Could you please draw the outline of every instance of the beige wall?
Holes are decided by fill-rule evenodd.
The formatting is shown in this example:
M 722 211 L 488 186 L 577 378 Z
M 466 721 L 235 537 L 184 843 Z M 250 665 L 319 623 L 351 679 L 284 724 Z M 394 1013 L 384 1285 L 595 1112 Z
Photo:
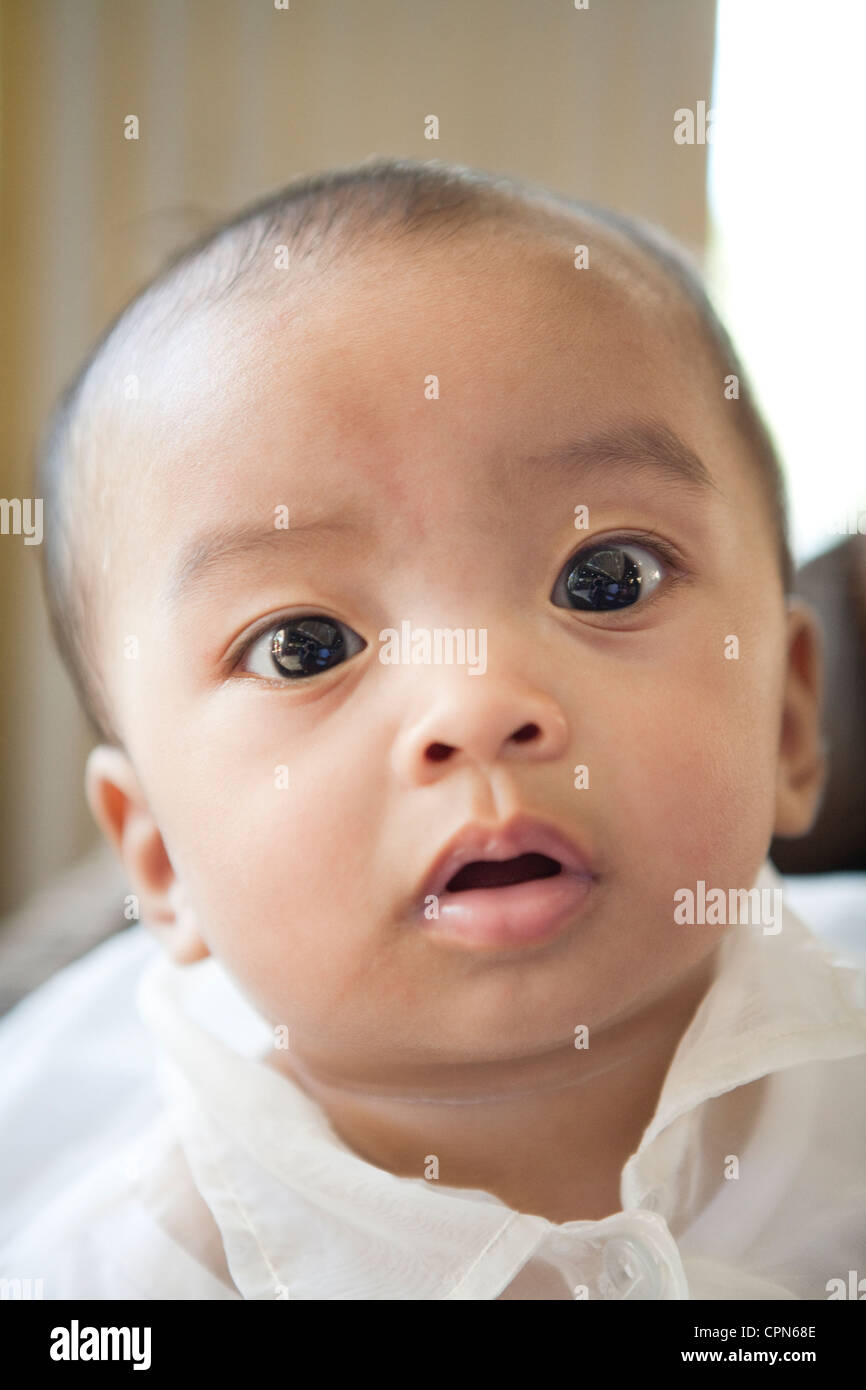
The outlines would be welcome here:
M 674 145 L 673 111 L 710 96 L 715 3 L 709 0 L 592 0 L 586 12 L 563 0 L 296 0 L 284 12 L 265 0 L 2 0 L 2 164 L 3 186 L 2 496 L 29 496 L 32 443 L 52 399 L 112 314 L 168 254 L 211 220 L 302 173 L 380 153 L 440 159 L 522 174 L 574 194 L 652 217 L 699 252 L 705 236 L 705 148 Z M 79 855 L 96 839 L 80 786 L 89 737 L 49 641 L 39 595 L 37 548 L 0 535 L 1 708 L 3 736 L 0 910 L 19 901 Z M 121 124 L 129 112 L 141 118 L 141 140 L 125 142 Z M 424 117 L 433 112 L 441 121 L 439 142 L 424 140 Z

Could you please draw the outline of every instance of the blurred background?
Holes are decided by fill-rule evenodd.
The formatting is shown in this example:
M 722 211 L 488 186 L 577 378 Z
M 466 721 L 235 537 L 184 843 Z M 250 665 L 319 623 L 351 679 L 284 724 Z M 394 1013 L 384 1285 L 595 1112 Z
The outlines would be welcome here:
M 587 0 L 353 0 L 0 0 L 0 175 L 2 179 L 2 497 L 31 498 L 33 447 L 52 403 L 109 320 L 174 251 L 227 214 L 301 174 L 384 154 L 461 163 L 525 176 L 570 194 L 650 218 L 674 234 L 704 265 L 713 296 L 743 356 L 788 470 L 798 585 L 822 612 L 828 660 L 827 732 L 832 775 L 820 821 L 808 839 L 774 846 L 774 859 L 785 874 L 866 870 L 866 470 L 859 417 L 864 372 L 859 91 L 866 9 L 843 0 Z M 92 741 L 49 637 L 41 596 L 38 547 L 0 534 L 2 777 L 0 818 L 0 1010 L 89 945 L 123 925 L 125 882 L 93 825 L 83 794 L 83 766 Z M 676 142 L 684 109 L 694 114 L 694 142 Z M 427 115 L 439 117 L 439 139 L 424 138 Z M 129 115 L 139 117 L 139 139 L 123 138 Z

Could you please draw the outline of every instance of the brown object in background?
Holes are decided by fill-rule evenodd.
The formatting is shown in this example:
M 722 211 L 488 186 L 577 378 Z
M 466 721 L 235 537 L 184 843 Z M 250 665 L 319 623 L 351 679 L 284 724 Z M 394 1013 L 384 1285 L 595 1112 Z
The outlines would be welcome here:
M 781 873 L 790 874 L 866 870 L 866 536 L 856 534 L 809 562 L 796 576 L 796 591 L 816 609 L 822 624 L 825 656 L 823 728 L 828 747 L 828 778 L 824 798 L 815 825 L 809 834 L 799 839 L 773 839 L 769 854 Z

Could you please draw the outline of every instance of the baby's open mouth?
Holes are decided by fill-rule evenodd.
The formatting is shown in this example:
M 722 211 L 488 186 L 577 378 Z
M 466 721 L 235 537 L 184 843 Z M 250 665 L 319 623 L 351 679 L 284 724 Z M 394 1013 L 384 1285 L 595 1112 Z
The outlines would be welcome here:
M 441 850 L 418 889 L 414 919 L 436 945 L 483 952 L 541 946 L 553 941 L 577 921 L 592 898 L 596 877 L 587 854 L 556 826 L 525 813 L 500 826 L 469 824 Z
M 447 883 L 445 891 L 455 893 L 475 889 L 503 887 L 531 880 L 551 877 L 560 873 L 563 867 L 558 861 L 540 853 L 527 853 L 501 861 L 487 860 L 478 860 L 467 863 Z

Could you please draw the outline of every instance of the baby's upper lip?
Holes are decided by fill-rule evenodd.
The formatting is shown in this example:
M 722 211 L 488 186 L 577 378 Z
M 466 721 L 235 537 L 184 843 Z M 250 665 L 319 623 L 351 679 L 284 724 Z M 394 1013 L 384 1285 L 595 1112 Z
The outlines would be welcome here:
M 422 901 L 429 896 L 440 896 L 446 891 L 448 882 L 464 865 L 477 860 L 503 861 L 528 853 L 542 854 L 559 861 L 566 870 L 589 877 L 595 876 L 587 854 L 563 832 L 552 824 L 523 813 L 500 826 L 475 823 L 466 825 L 444 846 L 431 865 L 423 881 L 419 896 Z

